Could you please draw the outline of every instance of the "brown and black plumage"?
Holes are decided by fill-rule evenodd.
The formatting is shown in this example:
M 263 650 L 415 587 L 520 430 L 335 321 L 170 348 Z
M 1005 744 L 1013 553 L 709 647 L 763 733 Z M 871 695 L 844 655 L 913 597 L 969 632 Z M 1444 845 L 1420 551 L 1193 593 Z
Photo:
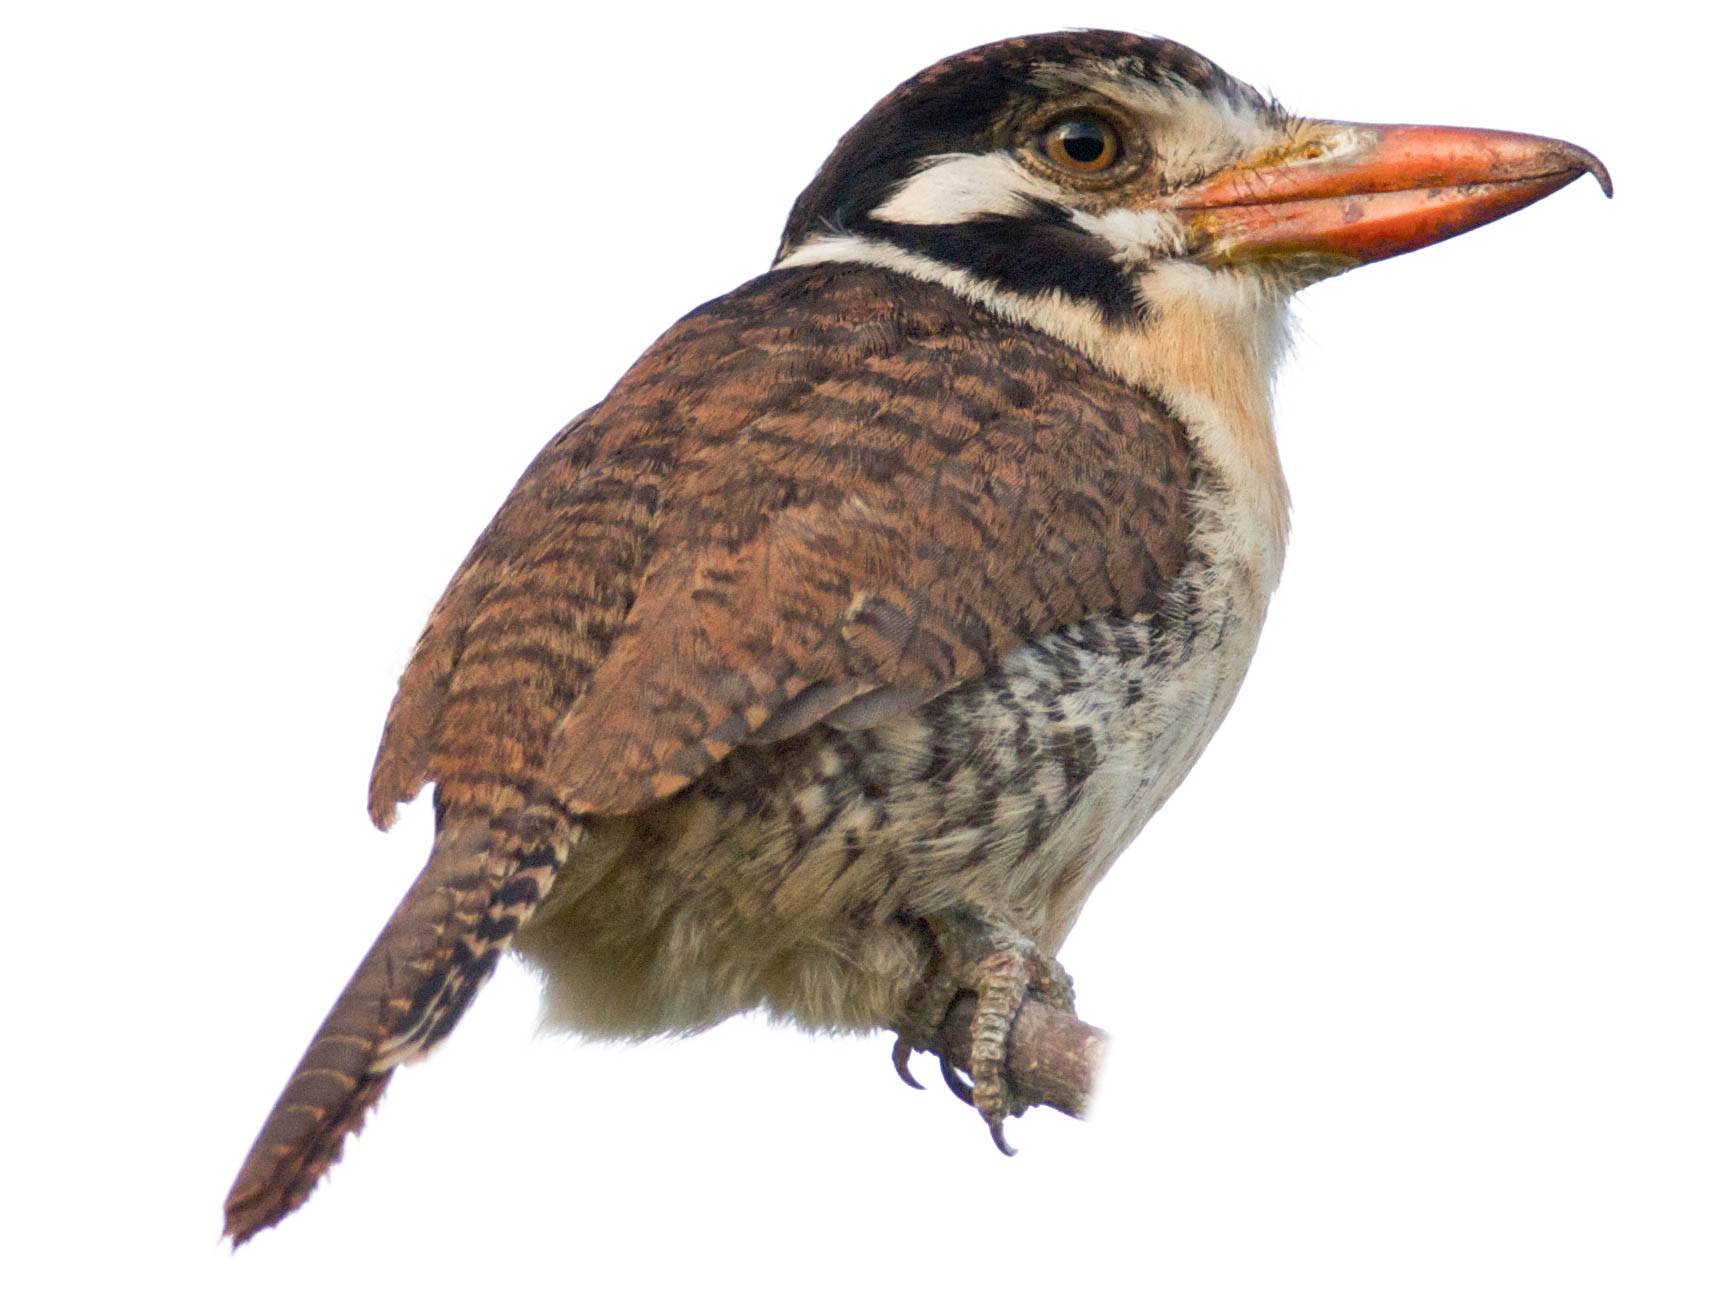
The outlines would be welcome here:
M 259 1135 L 228 1200 L 228 1233 L 241 1242 L 301 1203 L 400 1064 L 440 1041 L 511 945 L 546 970 L 550 1016 L 593 1036 L 690 1031 L 754 1007 L 818 1028 L 886 1028 L 923 1045 L 959 992 L 975 992 L 974 1101 L 994 1129 L 1020 1108 L 1004 1075 L 1004 1037 L 1027 994 L 1070 1009 L 1069 982 L 1052 958 L 1106 867 L 1187 772 L 1236 694 L 1280 569 L 1287 511 L 1266 400 L 1288 295 L 1302 284 L 1506 214 L 1597 165 L 1577 149 L 1525 137 L 1297 121 L 1182 46 L 1113 33 L 1074 33 L 998 43 L 948 60 L 900 87 L 849 133 L 796 206 L 772 271 L 686 317 L 538 456 L 454 577 L 407 664 L 377 758 L 369 807 L 380 827 L 427 783 L 435 786 L 437 838 L 430 860 L 331 1011 Z

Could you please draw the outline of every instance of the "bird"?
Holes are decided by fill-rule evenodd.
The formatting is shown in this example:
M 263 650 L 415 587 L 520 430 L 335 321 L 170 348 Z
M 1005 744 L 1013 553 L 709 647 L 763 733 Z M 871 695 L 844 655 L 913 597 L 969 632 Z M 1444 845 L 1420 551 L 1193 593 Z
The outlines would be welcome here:
M 436 828 L 430 856 L 318 1030 L 247 1155 L 226 1202 L 226 1235 L 240 1245 L 302 1204 L 402 1065 L 447 1037 L 506 952 L 543 972 L 547 1021 L 591 1038 L 689 1034 L 755 1009 L 815 1031 L 888 1031 L 899 1070 L 969 1000 L 967 1097 L 1004 1149 L 1003 1123 L 1026 1107 L 1008 1067 L 1010 1030 L 1027 1003 L 1074 1016 L 1074 986 L 1056 956 L 1098 881 L 1189 772 L 1237 696 L 1283 566 L 1290 503 L 1272 432 L 1270 389 L 1296 291 L 1353 268 L 1415 250 L 1515 212 L 1589 173 L 1612 192 L 1604 165 L 1577 145 L 1514 132 L 1302 118 L 1176 41 L 1082 29 L 996 41 L 942 60 L 893 89 L 846 134 L 794 204 L 768 271 L 681 318 L 534 459 L 452 578 L 411 653 L 385 724 L 368 795 L 378 828 L 430 784 Z

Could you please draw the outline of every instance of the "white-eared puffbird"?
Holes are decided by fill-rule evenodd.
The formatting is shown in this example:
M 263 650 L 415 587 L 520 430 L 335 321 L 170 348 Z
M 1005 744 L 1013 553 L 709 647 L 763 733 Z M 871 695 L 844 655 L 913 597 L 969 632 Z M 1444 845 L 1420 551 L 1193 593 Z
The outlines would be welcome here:
M 845 136 L 794 206 L 770 271 L 686 315 L 534 460 L 448 585 L 408 662 L 377 753 L 369 809 L 380 828 L 427 784 L 435 786 L 436 839 L 428 862 L 337 1001 L 261 1130 L 227 1201 L 227 1233 L 242 1242 L 301 1203 L 402 1063 L 437 1045 L 511 947 L 544 971 L 550 1020 L 591 1037 L 687 1033 L 755 1008 L 811 1028 L 892 1030 L 900 1072 L 913 1049 L 933 1048 L 994 1133 L 1033 1098 L 1034 1044 L 1012 1031 L 1029 1014 L 1072 1016 L 1072 984 L 1054 957 L 1098 881 L 1193 766 L 1238 692 L 1282 566 L 1289 506 L 1270 421 L 1270 388 L 1292 293 L 1311 282 L 1460 233 L 1530 204 L 1602 165 L 1576 146 L 1521 134 L 1298 118 L 1178 43 L 1089 30 L 1006 40 L 948 58 L 894 90 Z

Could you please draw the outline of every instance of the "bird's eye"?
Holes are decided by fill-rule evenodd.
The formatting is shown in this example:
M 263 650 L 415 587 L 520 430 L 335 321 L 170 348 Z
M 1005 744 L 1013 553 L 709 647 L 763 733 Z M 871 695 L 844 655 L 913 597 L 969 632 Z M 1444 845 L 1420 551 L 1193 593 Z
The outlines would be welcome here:
M 1056 122 L 1043 132 L 1040 143 L 1041 150 L 1048 159 L 1062 169 L 1081 174 L 1093 174 L 1106 170 L 1118 161 L 1121 149 L 1117 133 L 1108 122 L 1092 113 L 1066 117 Z

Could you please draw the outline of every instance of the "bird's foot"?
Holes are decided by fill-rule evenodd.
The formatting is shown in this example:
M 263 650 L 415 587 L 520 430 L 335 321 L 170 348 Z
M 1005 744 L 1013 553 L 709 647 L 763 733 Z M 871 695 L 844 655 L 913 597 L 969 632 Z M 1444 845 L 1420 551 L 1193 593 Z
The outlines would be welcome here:
M 1005 1139 L 1002 1126 L 1007 1117 L 1021 1115 L 1028 1106 L 1011 1087 L 1007 1063 L 1009 1035 L 1026 998 L 1035 998 L 1061 1011 L 1074 1014 L 1074 991 L 1071 978 L 1053 958 L 1042 953 L 1033 941 L 1007 925 L 984 916 L 966 912 L 928 922 L 936 952 L 934 966 L 911 1005 L 892 1054 L 899 1075 L 912 1086 L 920 1088 L 907 1066 L 914 1050 L 938 1050 L 935 1042 L 953 1007 L 966 993 L 975 996 L 976 1008 L 970 1028 L 967 1083 L 947 1055 L 939 1052 L 942 1074 L 955 1095 L 974 1106 L 987 1122 L 996 1146 L 1007 1155 L 1015 1153 Z

